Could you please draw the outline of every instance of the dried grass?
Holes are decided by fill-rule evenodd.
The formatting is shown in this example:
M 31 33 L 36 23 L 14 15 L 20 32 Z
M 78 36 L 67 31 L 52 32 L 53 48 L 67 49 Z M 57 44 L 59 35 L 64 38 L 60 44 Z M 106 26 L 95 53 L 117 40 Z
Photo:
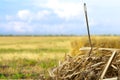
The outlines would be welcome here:
M 94 47 L 101 48 L 99 47 L 104 48 L 116 48 L 120 49 L 120 37 L 109 37 L 101 36 L 103 37 L 97 36 L 93 37 L 92 35 L 92 46 Z M 89 47 L 89 42 L 87 37 L 82 37 L 81 39 L 77 39 L 71 42 L 71 55 L 74 56 L 78 54 L 83 54 L 87 52 L 81 52 L 78 50 L 82 47 Z
M 92 53 L 92 55 L 90 56 L 85 55 L 87 54 L 82 55 L 80 54 L 76 56 L 73 57 L 68 55 L 69 56 L 66 56 L 65 60 L 56 67 L 51 70 L 49 70 L 49 72 L 51 79 L 49 80 L 99 80 L 99 78 L 105 66 L 105 65 L 110 57 L 111 56 L 111 52 L 106 53 L 108 54 L 103 53 L 99 53 L 102 54 L 98 56 L 96 53 Z M 104 78 L 108 78 L 117 77 L 119 73 L 120 65 L 120 54 L 117 54 L 114 60 L 113 61 L 111 66 L 109 67 L 107 72 Z

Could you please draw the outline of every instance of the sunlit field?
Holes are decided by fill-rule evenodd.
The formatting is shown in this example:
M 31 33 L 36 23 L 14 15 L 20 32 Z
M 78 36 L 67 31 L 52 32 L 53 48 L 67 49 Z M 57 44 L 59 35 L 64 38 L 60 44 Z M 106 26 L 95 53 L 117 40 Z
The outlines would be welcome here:
M 81 37 L 75 36 L 77 37 L 64 36 L 60 37 L 61 36 L 57 37 L 0 37 L 0 78 L 3 79 L 38 79 L 42 76 L 40 75 L 45 75 L 45 77 L 48 77 L 48 70 L 56 66 L 57 66 L 59 61 L 63 61 L 66 54 L 72 55 L 73 56 L 80 53 L 79 50 L 79 48 L 87 46 L 89 46 L 88 40 L 86 36 Z M 92 36 L 93 46 L 98 47 L 105 47 L 116 48 L 120 48 L 119 43 L 120 45 L 120 37 L 116 37 L 112 36 L 110 37 L 104 36 L 94 36 L 93 38 Z
M 69 53 L 70 49 L 70 43 L 73 38 L 71 37 L 0 37 L 0 78 L 10 78 L 15 79 L 22 78 L 39 79 L 39 78 L 41 75 L 42 74 L 48 75 L 47 72 L 48 69 L 57 65 L 59 60 L 62 60 L 64 57 L 64 55 Z

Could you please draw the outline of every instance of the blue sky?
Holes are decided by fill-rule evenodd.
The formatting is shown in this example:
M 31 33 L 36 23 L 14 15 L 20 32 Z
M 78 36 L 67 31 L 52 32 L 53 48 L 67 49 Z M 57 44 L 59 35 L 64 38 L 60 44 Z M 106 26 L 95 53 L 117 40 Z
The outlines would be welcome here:
M 71 35 L 71 34 L 78 35 L 82 35 L 87 34 L 86 27 L 85 19 L 84 14 L 83 7 L 83 3 L 84 1 L 87 5 L 88 15 L 90 28 L 91 34 L 120 34 L 120 0 L 0 0 L 0 34 L 16 34 L 14 35 L 21 34 L 29 35 L 27 34 L 49 35 L 47 34 L 56 35 L 62 34 Z

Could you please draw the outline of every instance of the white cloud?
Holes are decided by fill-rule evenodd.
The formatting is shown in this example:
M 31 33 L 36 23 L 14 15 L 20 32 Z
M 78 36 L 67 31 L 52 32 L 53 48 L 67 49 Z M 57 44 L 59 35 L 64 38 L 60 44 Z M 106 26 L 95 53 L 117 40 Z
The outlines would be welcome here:
M 58 0 L 54 0 L 50 1 L 52 0 L 48 0 L 42 4 L 38 4 L 39 2 L 36 3 L 36 6 L 42 7 L 50 9 L 61 18 L 68 19 L 80 17 L 83 12 L 83 5 L 79 2 L 81 1 L 77 2 L 79 1 L 76 2 L 72 1 L 71 2 Z
M 41 20 L 46 18 L 46 16 L 50 14 L 50 12 L 46 10 L 38 11 L 35 13 L 36 12 L 32 12 L 29 10 L 20 10 L 19 12 L 18 10 L 17 17 L 21 20 L 31 22 L 33 20 Z M 6 17 L 9 18 L 9 16 Z
M 6 18 L 8 20 L 16 19 L 18 18 L 23 21 L 29 22 L 29 23 L 33 21 L 31 20 L 40 20 L 48 18 L 46 17 L 53 13 L 54 14 L 55 14 L 60 18 L 68 20 L 73 19 L 78 19 L 79 17 L 79 20 L 82 15 L 83 17 L 83 5 L 79 2 L 70 1 L 69 3 L 69 1 L 53 0 L 52 1 L 50 0 L 41 1 L 35 0 L 37 1 L 33 1 L 37 3 L 36 4 L 35 7 L 36 5 L 38 9 L 42 7 L 42 8 L 46 8 L 43 10 L 39 10 L 36 12 L 27 9 L 19 10 L 16 15 L 16 16 L 7 15 Z
M 7 15 L 6 16 L 6 20 L 8 20 L 8 21 L 13 19 L 13 16 Z
M 93 6 L 94 4 L 94 6 L 107 7 L 119 7 L 120 5 L 119 6 L 120 0 L 86 0 L 86 3 L 89 5 Z
M 25 24 L 20 22 L 14 22 L 9 24 L 13 25 L 13 29 L 17 32 L 25 32 L 24 27 Z
M 90 27 L 96 26 L 98 24 L 92 17 L 91 19 L 90 17 L 89 22 Z
M 41 20 L 46 18 L 46 16 L 50 14 L 50 12 L 46 10 L 38 11 L 35 13 L 36 12 L 32 12 L 29 10 L 20 10 L 15 14 L 17 15 L 12 16 L 14 15 L 6 15 L 5 17 L 7 21 L 7 22 L 4 26 L 4 28 L 8 31 L 14 31 L 20 33 L 33 32 L 33 30 L 34 26 L 29 24 L 32 24 L 32 20 Z M 38 24 L 37 26 L 39 26 Z
M 29 32 L 37 33 L 38 30 L 38 34 L 40 29 L 41 32 L 46 33 L 68 33 L 74 31 L 74 33 L 81 32 L 78 30 L 85 31 L 81 29 L 82 28 L 86 28 L 84 13 L 83 8 L 83 0 L 82 1 L 80 0 L 28 0 L 24 1 L 29 3 L 21 4 L 25 2 L 17 1 L 15 0 L 16 3 L 20 3 L 20 5 L 14 5 L 13 8 L 11 11 L 12 12 L 9 12 L 9 8 L 5 8 L 8 12 L 6 13 L 1 13 L 0 20 L 2 24 L 0 24 L 0 26 L 1 30 L 5 28 L 6 28 L 5 30 L 6 32 L 13 31 L 22 33 Z M 99 30 L 106 29 L 106 31 L 111 27 L 115 29 L 119 30 L 119 24 L 120 26 L 119 20 L 120 22 L 120 15 L 119 17 L 120 12 L 119 10 L 120 4 L 119 6 L 120 0 L 98 0 L 87 0 L 85 1 L 87 5 L 89 23 L 91 28 L 92 29 L 97 31 L 100 32 Z M 10 2 L 10 5 L 7 6 L 9 6 L 14 4 L 13 0 L 12 1 L 6 0 L 6 1 Z M 22 8 L 24 10 L 18 10 L 18 9 Z M 14 6 L 15 6 L 19 7 L 16 9 Z M 6 16 L 6 17 L 3 16 L 7 15 Z M 13 12 L 18 12 L 16 13 Z M 69 20 L 67 21 L 64 20 Z M 34 3 L 34 7 L 33 5 Z M 39 27 L 39 29 L 37 28 Z M 108 3 L 110 4 L 107 4 Z M 80 27 L 80 30 L 79 28 Z
M 41 20 L 41 19 L 45 19 L 46 17 L 46 16 L 50 15 L 50 12 L 46 10 L 42 10 L 44 11 L 39 11 L 35 14 L 34 15 L 34 19 Z
M 32 28 L 28 23 L 17 21 L 9 21 L 11 22 L 7 22 L 9 23 L 5 25 L 7 31 L 8 30 L 9 31 L 10 30 L 14 31 L 20 33 L 18 32 L 23 33 L 28 32 L 32 32 Z
M 20 10 L 20 12 L 19 10 L 17 14 L 18 16 L 21 20 L 31 20 L 32 16 L 31 12 L 28 10 Z

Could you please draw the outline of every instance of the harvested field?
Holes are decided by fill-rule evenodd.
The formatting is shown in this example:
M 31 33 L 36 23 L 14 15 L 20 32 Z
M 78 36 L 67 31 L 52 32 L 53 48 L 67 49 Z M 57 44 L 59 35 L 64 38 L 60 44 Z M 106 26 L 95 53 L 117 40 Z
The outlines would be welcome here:
M 55 69 L 59 69 L 59 68 L 60 64 L 62 66 L 63 64 L 66 68 L 62 67 L 64 68 L 61 70 L 61 74 L 63 74 L 62 72 L 66 73 L 67 71 L 74 69 L 78 64 L 79 62 L 82 66 L 84 63 L 85 62 L 80 62 L 86 60 L 90 67 L 91 66 L 97 63 L 101 65 L 97 68 L 102 68 L 110 56 L 111 54 L 111 52 L 105 51 L 100 51 L 96 50 L 100 47 L 109 48 L 116 48 L 120 49 L 120 37 L 118 36 L 92 36 L 92 43 L 94 44 L 93 46 L 97 49 L 94 49 L 90 58 L 91 62 L 89 63 L 89 58 L 88 60 L 87 60 L 88 56 L 86 54 L 89 52 L 87 51 L 80 51 L 79 49 L 82 47 L 89 47 L 88 40 L 87 36 L 78 37 L 78 36 L 72 36 L 66 37 L 68 36 L 58 37 L 19 37 L 15 36 L 17 37 L 0 37 L 0 79 L 39 79 L 44 80 L 43 77 L 46 80 L 55 80 L 55 77 L 53 78 L 52 79 L 49 75 L 49 71 L 53 76 L 52 71 L 56 76 Z M 98 58 L 104 56 L 102 55 L 106 55 L 103 57 L 107 60 L 102 59 L 104 63 L 95 62 L 94 59 L 94 57 Z M 69 75 L 73 74 L 74 71 L 67 73 L 66 76 Z M 67 55 L 69 54 L 70 56 L 66 56 L 64 60 L 65 52 Z M 86 67 L 81 71 L 87 70 Z M 81 68 L 77 68 L 77 70 L 81 70 Z M 67 79 L 70 80 L 74 80 L 72 77 L 71 79 Z M 102 42 L 105 45 L 101 45 Z M 119 58 L 117 58 L 117 61 L 119 61 Z M 71 66 L 69 65 L 73 65 L 73 67 Z M 80 72 L 75 70 L 76 72 Z M 115 70 L 116 72 L 119 70 Z M 116 66 L 117 68 L 117 65 L 113 65 Z M 59 66 L 58 64 L 59 61 Z M 85 66 L 88 66 L 88 64 L 87 65 Z M 65 71 L 63 70 L 66 69 Z M 110 77 L 112 76 L 107 76 Z

